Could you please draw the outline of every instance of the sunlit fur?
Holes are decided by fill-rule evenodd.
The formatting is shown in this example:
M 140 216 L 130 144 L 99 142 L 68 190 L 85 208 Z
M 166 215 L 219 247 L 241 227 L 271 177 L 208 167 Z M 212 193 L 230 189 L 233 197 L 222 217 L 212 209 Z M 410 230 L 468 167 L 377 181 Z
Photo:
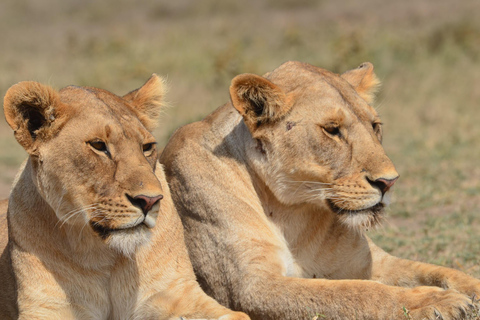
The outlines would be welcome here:
M 110 235 L 106 243 L 112 248 L 118 252 L 126 256 L 132 256 L 137 250 L 141 246 L 149 242 L 151 237 L 151 233 L 146 226 L 141 226 L 137 228 L 145 229 L 146 232 L 140 232 L 134 229 L 127 229 L 123 231 Z
M 305 63 L 287 62 L 263 77 L 251 74 L 239 75 L 233 79 L 230 88 L 231 101 L 218 109 L 201 121 L 187 125 L 177 130 L 159 158 L 164 165 L 173 197 L 185 228 L 185 237 L 196 275 L 204 289 L 223 304 L 247 312 L 253 319 L 272 320 L 313 319 L 317 313 L 329 319 L 403 319 L 403 307 L 408 308 L 413 319 L 437 319 L 436 313 L 441 313 L 443 319 L 460 319 L 469 302 L 467 295 L 480 295 L 480 282 L 458 271 L 392 257 L 376 246 L 365 234 L 365 230 L 378 224 L 384 215 L 385 207 L 398 173 L 382 147 L 382 125 L 379 115 L 371 105 L 379 82 L 369 62 L 340 75 Z M 387 188 L 381 181 L 390 182 Z
M 141 319 L 218 318 L 233 320 L 248 320 L 247 315 L 226 309 L 204 293 L 196 281 L 184 242 L 182 224 L 173 204 L 162 166 L 157 163 L 158 150 L 151 132 L 156 126 L 162 108 L 163 94 L 163 80 L 154 74 L 142 87 L 121 97 L 99 88 L 69 86 L 58 91 L 36 82 L 23 82 L 9 88 L 4 100 L 5 117 L 19 143 L 29 155 L 16 178 L 7 205 L 0 201 L 0 319 L 50 319 L 54 320 L 77 319 Z

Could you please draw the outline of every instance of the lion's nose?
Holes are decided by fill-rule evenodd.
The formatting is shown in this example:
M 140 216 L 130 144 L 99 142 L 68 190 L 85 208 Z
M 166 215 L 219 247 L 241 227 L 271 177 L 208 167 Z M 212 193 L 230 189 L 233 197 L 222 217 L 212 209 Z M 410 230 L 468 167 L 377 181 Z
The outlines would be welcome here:
M 383 195 L 392 187 L 399 177 L 398 175 L 397 177 L 396 177 L 392 179 L 387 179 L 381 178 L 377 179 L 374 181 L 369 180 L 369 183 L 373 186 L 379 188 Z
M 163 199 L 163 195 L 161 195 L 150 197 L 152 196 L 139 195 L 132 197 L 127 194 L 127 197 L 131 203 L 135 206 L 140 208 L 145 216 L 146 215 L 149 214 L 148 213 L 156 203 Z

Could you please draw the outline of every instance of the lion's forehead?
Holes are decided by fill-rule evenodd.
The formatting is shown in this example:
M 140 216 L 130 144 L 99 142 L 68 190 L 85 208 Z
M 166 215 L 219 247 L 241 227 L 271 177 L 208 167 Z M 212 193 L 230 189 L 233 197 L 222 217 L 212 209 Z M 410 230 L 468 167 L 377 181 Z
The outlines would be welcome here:
M 334 122 L 346 124 L 362 123 L 370 125 L 378 118 L 377 112 L 369 105 L 359 98 L 346 91 L 330 86 L 327 82 L 319 83 L 312 84 L 304 90 L 292 93 L 296 100 L 292 109 L 292 114 L 298 114 L 302 118 L 322 124 L 326 122 Z
M 309 87 L 314 84 L 329 82 L 331 83 L 338 82 L 334 80 L 341 77 L 330 71 L 305 63 L 293 61 L 289 61 L 277 68 L 268 75 L 268 79 L 269 79 L 276 84 L 280 85 L 284 90 L 289 91 L 295 90 L 299 88 L 304 88 Z
M 127 106 L 127 102 L 120 97 L 102 89 L 87 87 L 68 86 L 60 90 L 60 97 L 62 102 L 79 113 L 84 113 L 95 112 L 104 113 L 116 118 L 121 118 L 130 121 L 136 117 L 132 110 Z
M 95 88 L 70 86 L 60 90 L 61 101 L 68 106 L 74 116 L 69 121 L 86 124 L 84 127 L 85 133 L 92 134 L 96 133 L 99 137 L 124 139 L 131 140 L 142 140 L 148 137 L 150 134 L 143 126 L 138 118 L 123 99 L 107 91 Z
M 302 105 L 307 108 L 307 111 L 315 113 L 328 109 L 341 109 L 350 114 L 362 122 L 370 122 L 379 116 L 375 110 L 360 97 L 349 83 L 337 74 L 321 68 L 305 63 L 291 61 L 283 64 L 268 75 L 268 78 L 288 93 L 290 93 L 300 102 L 295 105 Z

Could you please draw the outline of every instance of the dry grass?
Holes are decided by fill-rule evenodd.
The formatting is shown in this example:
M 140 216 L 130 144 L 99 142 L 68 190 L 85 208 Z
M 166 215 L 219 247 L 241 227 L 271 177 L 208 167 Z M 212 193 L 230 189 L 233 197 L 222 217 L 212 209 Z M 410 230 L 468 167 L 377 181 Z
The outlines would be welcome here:
M 354 1 L 315 0 L 173 1 L 103 1 L 5 0 L 0 3 L 0 42 L 2 46 L 0 57 L 0 92 L 4 93 L 10 85 L 23 80 L 34 80 L 60 87 L 71 84 L 99 86 L 121 95 L 141 85 L 153 72 L 166 76 L 170 85 L 169 102 L 173 107 L 166 110 L 161 126 L 155 133 L 162 145 L 178 126 L 201 118 L 228 99 L 228 86 L 232 77 L 243 72 L 262 74 L 289 60 L 301 60 L 339 72 L 355 67 L 364 61 L 372 61 L 384 85 L 376 103 L 385 124 L 385 147 L 402 176 L 396 187 L 396 202 L 391 206 L 389 224 L 370 234 L 385 249 L 396 255 L 455 267 L 479 278 L 480 225 L 480 24 L 478 20 L 479 0 L 376 0 Z M 4 121 L 0 121 L 0 197 L 6 197 L 17 167 L 26 155 L 17 144 Z

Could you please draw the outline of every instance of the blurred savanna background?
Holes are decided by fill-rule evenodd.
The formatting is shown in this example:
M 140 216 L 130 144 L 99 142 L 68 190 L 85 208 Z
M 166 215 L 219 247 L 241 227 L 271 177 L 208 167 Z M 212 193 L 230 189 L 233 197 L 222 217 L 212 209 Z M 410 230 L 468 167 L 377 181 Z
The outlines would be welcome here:
M 241 0 L 154 0 L 140 1 L 118 0 L 99 1 L 93 0 L 1 0 L 0 5 L 0 91 L 3 95 L 11 85 L 24 80 L 35 80 L 59 88 L 73 84 L 100 87 L 121 95 L 142 85 L 153 72 L 166 77 L 170 88 L 167 96 L 168 106 L 155 133 L 161 147 L 177 127 L 202 118 L 229 99 L 228 90 L 231 78 L 240 73 L 264 74 L 288 60 L 300 60 L 340 73 L 370 60 L 383 84 L 375 104 L 384 122 L 384 147 L 396 165 L 401 177 L 395 187 L 395 195 L 386 224 L 369 233 L 381 247 L 395 255 L 453 267 L 480 278 L 480 0 L 474 0 Z M 2 117 L 0 121 L 0 198 L 7 198 L 15 174 L 26 154 L 16 142 L 10 129 Z

